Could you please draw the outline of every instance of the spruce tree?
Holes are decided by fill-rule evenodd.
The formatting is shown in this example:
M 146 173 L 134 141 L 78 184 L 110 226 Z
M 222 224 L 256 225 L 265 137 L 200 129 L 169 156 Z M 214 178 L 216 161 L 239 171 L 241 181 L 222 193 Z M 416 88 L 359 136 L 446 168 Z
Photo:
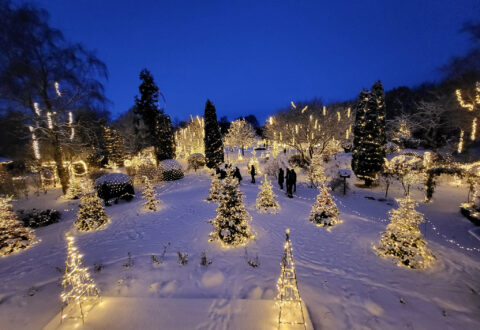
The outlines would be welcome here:
M 222 191 L 217 209 L 217 216 L 209 221 L 214 225 L 214 231 L 210 235 L 210 241 L 220 240 L 224 246 L 236 246 L 246 244 L 253 236 L 247 223 L 252 219 L 250 215 L 246 209 L 242 199 L 244 198 L 244 194 L 239 189 L 239 184 L 237 180 L 233 178 L 231 168 L 227 172 L 227 177 L 223 180 Z
M 122 167 L 124 162 L 125 154 L 125 150 L 124 143 L 123 139 L 117 131 L 108 127 L 109 126 L 104 126 L 104 143 L 106 151 L 108 161 L 115 164 L 120 167 Z
M 76 178 L 72 175 L 70 178 L 68 187 L 67 191 L 65 195 L 65 198 L 70 199 L 76 199 L 80 198 L 83 192 L 83 188 L 80 179 Z
M 214 104 L 208 99 L 205 106 L 204 120 L 205 124 L 204 126 L 205 132 L 204 137 L 205 153 L 206 163 L 207 167 L 211 168 L 215 168 L 224 161 L 224 152 L 222 138 L 217 120 L 216 110 Z
M 222 192 L 222 186 L 221 182 L 217 173 L 213 169 L 211 184 L 209 192 L 209 196 L 206 199 L 207 201 L 212 202 L 217 202 L 220 200 L 220 196 Z
M 260 191 L 257 196 L 256 203 L 256 207 L 259 212 L 264 213 L 270 213 L 274 214 L 278 212 L 280 208 L 280 206 L 276 200 L 275 202 L 275 195 L 272 189 L 272 184 L 268 179 L 265 173 L 264 181 L 260 187 Z
M 409 194 L 403 199 L 398 199 L 399 207 L 390 211 L 390 222 L 383 233 L 378 246 L 373 247 L 377 254 L 384 257 L 392 257 L 398 259 L 398 265 L 402 265 L 414 269 L 422 269 L 427 267 L 436 259 L 431 251 L 427 248 L 427 244 L 422 234 L 419 229 L 419 225 L 424 221 L 423 215 L 419 212 L 415 210 L 416 202 L 410 199 Z
M 386 137 L 385 128 L 385 118 L 386 114 L 385 105 L 385 97 L 382 84 L 379 80 L 372 87 L 371 92 L 363 90 L 360 94 L 356 107 L 356 117 L 354 129 L 353 154 L 352 157 L 352 168 L 355 174 L 359 179 L 364 180 L 366 186 L 370 186 L 372 182 L 376 179 L 377 174 L 382 169 L 386 153 L 385 148 Z
M 6 256 L 23 249 L 26 249 L 31 246 L 34 242 L 35 235 L 33 230 L 23 226 L 23 224 L 18 220 L 11 204 L 11 197 L 0 197 L 0 256 Z
M 156 212 L 157 210 L 157 205 L 159 202 L 156 198 L 156 193 L 147 176 L 144 177 L 145 183 L 145 187 L 142 196 L 145 200 L 145 201 L 143 205 L 145 209 L 152 212 Z
M 77 218 L 74 223 L 78 230 L 83 231 L 94 231 L 99 229 L 108 223 L 109 219 L 106 214 L 103 206 L 100 199 L 95 191 L 90 189 L 82 195 L 78 213 L 77 214 Z
M 316 151 L 313 155 L 311 163 L 308 174 L 309 174 L 309 178 L 311 187 L 319 187 L 325 183 L 326 179 L 322 156 L 318 153 Z
M 140 72 L 140 78 L 142 82 L 139 87 L 140 97 L 135 96 L 135 133 L 137 137 L 137 151 L 150 146 L 154 147 L 156 157 L 158 161 L 175 158 L 175 147 L 173 127 L 169 116 L 165 115 L 163 110 L 159 106 L 159 96 L 163 97 L 150 72 L 146 68 Z
M 310 221 L 314 223 L 318 226 L 333 226 L 337 224 L 343 221 L 338 217 L 339 213 L 336 203 L 333 200 L 330 194 L 326 185 L 322 185 L 322 186 L 310 213 Z

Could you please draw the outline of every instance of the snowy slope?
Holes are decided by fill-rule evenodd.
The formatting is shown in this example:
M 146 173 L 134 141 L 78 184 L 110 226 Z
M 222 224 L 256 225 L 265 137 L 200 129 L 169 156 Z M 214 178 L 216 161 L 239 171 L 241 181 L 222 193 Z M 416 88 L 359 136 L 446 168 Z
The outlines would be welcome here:
M 260 267 L 252 268 L 245 262 L 245 248 L 223 249 L 217 244 L 206 241 L 212 226 L 206 221 L 215 216 L 215 205 L 204 201 L 208 194 L 210 180 L 203 172 L 188 175 L 182 180 L 167 183 L 156 189 L 163 208 L 155 213 L 144 213 L 141 209 L 142 200 L 137 196 L 132 202 L 114 205 L 106 209 L 112 221 L 105 229 L 91 233 L 74 232 L 78 246 L 103 296 L 154 299 L 215 299 L 221 303 L 210 307 L 207 320 L 197 325 L 196 329 L 218 329 L 233 328 L 227 306 L 240 299 L 272 301 L 276 294 L 276 282 L 279 275 L 285 229 L 290 228 L 300 293 L 307 307 L 315 329 L 480 329 L 480 254 L 479 250 L 467 251 L 461 247 L 480 248 L 479 241 L 467 232 L 474 226 L 458 212 L 459 203 L 464 201 L 467 189 L 442 183 L 438 186 L 433 203 L 418 206 L 430 221 L 422 229 L 437 260 L 433 270 L 418 271 L 397 267 L 395 262 L 377 257 L 371 248 L 371 243 L 376 243 L 385 227 L 392 201 L 378 201 L 384 194 L 381 187 L 370 190 L 355 187 L 351 178 L 352 191 L 345 196 L 334 193 L 343 223 L 328 232 L 309 223 L 308 216 L 317 191 L 299 183 L 294 199 L 289 199 L 274 185 L 282 209 L 278 215 L 259 214 L 254 209 L 260 179 L 255 185 L 250 183 L 242 166 L 243 181 L 240 188 L 246 195 L 247 208 L 253 217 L 252 224 L 257 237 L 247 247 L 249 257 L 259 255 Z M 70 229 L 79 203 L 60 199 L 58 190 L 36 198 L 19 201 L 16 207 L 54 207 L 65 212 L 60 223 L 36 230 L 41 242 L 26 251 L 0 260 L 0 323 L 2 329 L 38 329 L 48 324 L 60 310 L 61 279 L 66 251 L 64 233 Z M 164 262 L 159 265 L 152 264 L 152 254 L 159 256 L 170 241 Z M 177 251 L 188 253 L 189 262 L 184 267 L 177 263 Z M 199 264 L 202 250 L 213 262 L 207 269 Z M 397 184 L 391 189 L 393 196 L 401 196 L 401 187 Z M 133 267 L 125 267 L 128 252 L 132 255 Z M 180 319 L 191 310 L 178 310 L 176 317 Z M 101 272 L 93 272 L 93 264 L 103 264 Z M 341 156 L 338 161 L 348 163 L 348 156 Z M 422 194 L 419 190 L 415 196 L 422 201 Z M 461 246 L 451 243 L 446 239 L 453 239 Z M 161 321 L 151 316 L 156 323 Z M 376 200 L 366 199 L 369 195 Z

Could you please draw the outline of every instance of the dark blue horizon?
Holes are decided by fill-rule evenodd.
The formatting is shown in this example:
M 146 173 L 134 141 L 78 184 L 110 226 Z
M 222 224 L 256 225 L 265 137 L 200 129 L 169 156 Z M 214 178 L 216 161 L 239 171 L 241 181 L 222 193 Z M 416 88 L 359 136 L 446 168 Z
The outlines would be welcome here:
M 287 107 L 291 100 L 305 100 L 319 98 L 328 103 L 356 98 L 362 88 L 369 88 L 374 81 L 381 79 L 387 90 L 401 85 L 414 86 L 426 81 L 435 81 L 441 77 L 439 69 L 451 56 L 464 54 L 470 46 L 468 36 L 458 33 L 464 21 L 475 20 L 480 8 L 479 0 L 373 1 L 324 3 L 317 1 L 119 1 L 106 0 L 98 1 L 32 0 L 34 4 L 46 9 L 50 14 L 51 25 L 62 30 L 69 41 L 82 43 L 87 49 L 96 51 L 98 57 L 107 64 L 110 79 L 105 83 L 106 95 L 112 102 L 109 108 L 114 119 L 132 106 L 138 90 L 140 69 L 146 68 L 150 70 L 167 101 L 166 112 L 174 119 L 186 119 L 191 115 L 203 114 L 205 102 L 208 98 L 216 105 L 218 117 L 226 116 L 230 119 L 254 113 L 261 123 L 275 110 Z

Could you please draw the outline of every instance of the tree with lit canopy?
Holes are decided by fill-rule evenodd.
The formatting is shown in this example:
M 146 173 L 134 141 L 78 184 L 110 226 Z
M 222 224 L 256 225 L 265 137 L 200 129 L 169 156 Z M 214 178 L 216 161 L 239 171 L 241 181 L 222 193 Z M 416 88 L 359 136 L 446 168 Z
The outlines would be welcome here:
M 279 316 L 278 321 L 279 325 L 279 329 L 306 329 L 306 324 L 303 309 L 302 300 L 300 296 L 297 284 L 294 260 L 293 259 L 292 248 L 290 238 L 290 230 L 286 229 L 286 240 L 284 246 L 284 251 L 281 263 L 281 273 L 277 283 L 277 287 L 278 293 L 276 298 L 279 309 Z
M 204 121 L 204 128 L 205 132 L 204 137 L 204 143 L 206 163 L 207 167 L 211 168 L 215 168 L 224 161 L 224 152 L 222 138 L 219 126 L 217 120 L 216 110 L 214 104 L 208 99 L 205 106 Z
M 373 84 L 371 91 L 362 90 L 359 96 L 355 111 L 356 115 L 354 129 L 354 133 L 352 163 L 352 169 L 357 177 L 365 182 L 365 186 L 370 186 L 376 178 L 377 174 L 382 169 L 386 153 L 385 148 L 386 138 L 385 127 L 386 123 L 385 96 L 382 84 L 379 81 Z
M 145 186 L 142 196 L 145 200 L 143 204 L 144 208 L 149 211 L 154 212 L 158 211 L 157 210 L 157 206 L 159 202 L 156 198 L 157 195 L 148 177 L 144 176 Z
M 324 184 L 326 180 L 325 171 L 324 169 L 322 155 L 318 154 L 319 153 L 314 152 L 311 163 L 309 167 L 309 171 L 308 174 L 310 182 L 311 187 L 318 187 Z
M 276 214 L 280 209 L 280 205 L 275 199 L 275 195 L 273 191 L 271 182 L 268 179 L 266 174 L 265 174 L 263 182 L 260 186 L 260 190 L 257 197 L 256 202 L 256 207 L 259 212 L 264 213 L 269 213 Z
M 67 256 L 65 264 L 65 271 L 62 282 L 63 290 L 61 296 L 62 304 L 62 320 L 67 318 L 80 319 L 83 321 L 86 314 L 99 300 L 99 293 L 92 279 L 91 278 L 87 268 L 83 266 L 82 260 L 82 256 L 75 245 L 74 237 L 68 233 L 66 234 L 67 246 Z
M 232 247 L 246 244 L 249 239 L 253 238 L 253 234 L 250 229 L 248 223 L 252 218 L 246 209 L 242 199 L 243 199 L 244 195 L 240 190 L 238 181 L 232 175 L 232 170 L 228 169 L 226 178 L 223 181 L 221 194 L 218 202 L 219 204 L 216 211 L 217 216 L 209 221 L 214 225 L 214 231 L 210 235 L 210 241 L 220 240 L 223 246 Z
M 209 196 L 206 199 L 207 201 L 212 202 L 219 202 L 222 191 L 222 185 L 218 175 L 214 169 L 211 176 L 212 176 L 211 184 L 209 192 Z
M 318 226 L 327 226 L 331 227 L 342 222 L 342 221 L 339 217 L 339 212 L 336 204 L 333 200 L 328 190 L 328 187 L 324 184 L 320 187 L 320 191 L 313 206 L 311 211 L 309 220 L 314 223 Z
M 231 147 L 237 146 L 241 147 L 241 153 L 244 157 L 244 151 L 245 147 L 252 145 L 255 141 L 255 135 L 256 137 L 255 131 L 251 124 L 245 121 L 245 119 L 240 119 L 233 121 L 230 125 L 228 132 L 225 137 L 225 145 L 228 146 L 233 146 Z
M 390 222 L 383 233 L 378 245 L 373 247 L 377 254 L 383 257 L 391 257 L 398 260 L 397 264 L 416 269 L 423 269 L 428 267 L 434 262 L 435 258 L 433 254 L 427 247 L 427 243 L 419 229 L 419 225 L 424 221 L 423 214 L 415 210 L 416 202 L 411 199 L 408 194 L 405 198 L 397 199 L 399 207 L 390 211 Z
M 104 126 L 104 143 L 107 155 L 108 161 L 116 164 L 118 166 L 122 168 L 125 157 L 125 150 L 123 138 L 121 136 L 117 131 L 107 126 Z
M 71 175 L 70 178 L 68 188 L 66 193 L 64 197 L 68 199 L 76 199 L 80 198 L 83 193 L 83 189 L 82 185 L 81 180 L 77 178 L 73 175 Z
M 35 235 L 33 230 L 23 226 L 23 224 L 18 220 L 11 204 L 12 197 L 0 197 L 0 256 L 6 256 L 24 249 L 26 249 L 31 246 L 34 242 Z
M 90 185 L 81 197 L 81 199 L 76 221 L 74 223 L 77 229 L 81 231 L 93 231 L 97 230 L 106 225 L 109 221 L 104 208 L 100 199 Z

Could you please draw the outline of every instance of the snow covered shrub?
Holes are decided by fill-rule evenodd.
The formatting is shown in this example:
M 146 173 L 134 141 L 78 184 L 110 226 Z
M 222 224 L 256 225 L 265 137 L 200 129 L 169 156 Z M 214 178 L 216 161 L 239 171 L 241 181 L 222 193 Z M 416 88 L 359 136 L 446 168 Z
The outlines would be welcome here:
M 136 167 L 134 175 L 135 175 L 135 179 L 139 181 L 143 181 L 144 177 L 146 177 L 152 182 L 157 183 L 161 181 L 162 181 L 162 173 L 155 165 L 149 164 L 143 164 Z
M 280 168 L 284 168 L 288 167 L 285 161 L 279 157 L 275 158 L 271 158 L 265 163 L 264 167 L 265 173 L 269 176 L 273 177 L 278 178 L 279 170 Z
M 54 209 L 39 210 L 34 208 L 31 210 L 20 210 L 17 212 L 20 220 L 23 222 L 24 226 L 34 228 L 42 227 L 50 225 L 59 221 L 61 217 L 61 213 Z
M 303 158 L 302 158 L 301 154 L 295 154 L 291 156 L 288 161 L 291 167 L 299 167 L 305 169 L 307 169 L 309 165 L 310 165 L 308 160 Z
M 280 209 L 280 205 L 275 199 L 276 196 L 273 191 L 271 182 L 268 179 L 266 175 L 265 176 L 263 183 L 259 186 L 260 190 L 257 196 L 256 205 L 257 210 L 261 213 L 269 213 L 273 214 L 277 213 Z
M 199 153 L 194 153 L 189 156 L 187 161 L 188 163 L 188 167 L 189 169 L 193 168 L 195 171 L 200 168 L 204 166 L 205 166 L 205 158 L 203 154 Z
M 183 253 L 179 251 L 177 251 L 178 258 L 178 262 L 182 265 L 184 265 L 188 264 L 188 255 L 187 253 Z
M 390 141 L 386 143 L 385 148 L 387 154 L 391 154 L 398 153 L 400 151 L 400 147 L 395 143 Z
M 78 230 L 87 232 L 90 231 L 94 231 L 99 229 L 108 223 L 109 219 L 106 214 L 104 208 L 101 204 L 101 202 L 94 190 L 82 195 L 78 213 L 77 214 L 77 218 L 74 224 Z
M 179 162 L 173 159 L 165 159 L 167 160 L 160 161 L 159 164 L 159 170 L 160 170 L 162 174 L 163 180 L 167 181 L 171 181 L 178 180 L 184 177 L 184 174 L 181 166 Z
M 106 174 L 99 178 L 95 182 L 94 187 L 97 192 L 98 196 L 104 200 L 107 206 L 110 199 L 115 198 L 117 202 L 119 198 L 129 201 L 133 198 L 135 194 L 132 181 L 128 175 L 121 173 L 109 173 L 111 174 Z
M 338 217 L 339 213 L 336 203 L 333 200 L 327 188 L 324 184 L 320 189 L 320 191 L 312 208 L 310 215 L 310 221 L 314 223 L 318 226 L 333 226 L 342 222 L 344 222 Z
M 31 246 L 34 242 L 35 235 L 33 230 L 29 228 L 25 228 L 17 218 L 16 214 L 13 212 L 13 208 L 11 204 L 11 197 L 0 197 L 0 256 L 6 256 Z

